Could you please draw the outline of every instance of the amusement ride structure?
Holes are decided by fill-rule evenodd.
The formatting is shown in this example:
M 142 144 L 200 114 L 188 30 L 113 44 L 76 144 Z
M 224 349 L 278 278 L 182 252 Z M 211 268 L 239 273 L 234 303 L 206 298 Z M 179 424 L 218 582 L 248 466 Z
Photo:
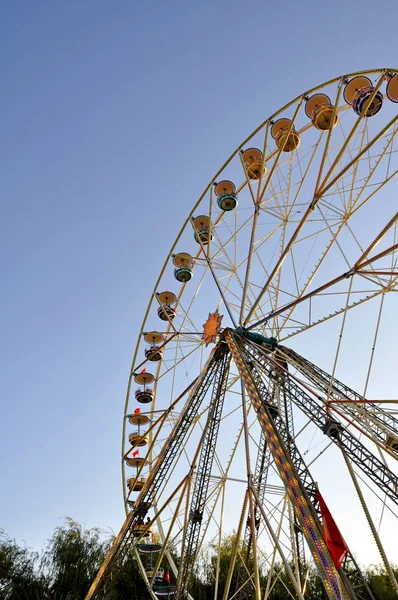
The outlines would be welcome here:
M 389 561 L 397 557 L 393 536 L 398 524 L 398 419 L 396 394 L 396 355 L 398 271 L 398 189 L 393 180 L 398 170 L 398 69 L 380 69 L 344 75 L 305 92 L 273 114 L 242 143 L 219 170 L 192 209 L 171 248 L 157 280 L 139 334 L 128 385 L 123 428 L 122 464 L 126 519 L 85 599 L 104 597 L 108 579 L 128 554 L 134 555 L 151 597 L 194 598 L 192 578 L 203 575 L 203 557 L 212 555 L 214 598 L 266 600 L 283 571 L 287 597 L 305 598 L 309 567 L 314 564 L 329 599 L 373 599 L 362 573 L 357 556 L 367 546 L 377 553 L 397 593 L 398 585 Z M 233 536 L 228 568 L 221 583 L 220 550 L 228 534 Z

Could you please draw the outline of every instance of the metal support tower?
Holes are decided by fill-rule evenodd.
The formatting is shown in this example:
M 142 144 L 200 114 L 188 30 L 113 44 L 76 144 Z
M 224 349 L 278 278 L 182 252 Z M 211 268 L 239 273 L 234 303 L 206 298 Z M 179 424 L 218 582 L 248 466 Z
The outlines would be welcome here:
M 271 455 L 263 431 L 260 438 L 256 460 L 255 470 L 253 476 L 253 484 L 256 489 L 260 503 L 264 500 L 265 496 L 267 476 L 271 458 Z M 240 590 L 237 595 L 237 600 L 243 600 L 249 597 L 252 586 L 252 582 L 248 581 L 246 569 L 240 565 L 237 577 L 236 590 Z M 253 552 L 253 544 L 257 542 L 252 535 L 252 530 L 249 517 L 247 518 L 243 540 L 243 547 L 245 550 L 245 562 L 246 568 L 250 563 Z M 261 515 L 257 502 L 254 508 L 255 528 L 257 535 L 261 519 Z
M 275 463 L 294 509 L 301 529 L 309 547 L 329 599 L 351 598 L 372 599 L 373 597 L 351 554 L 349 552 L 349 569 L 341 569 L 337 572 L 323 537 L 321 516 L 319 510 L 315 483 L 282 418 L 279 408 L 274 400 L 269 380 L 274 376 L 277 363 L 269 364 L 267 355 L 264 350 L 241 335 L 226 329 L 225 337 L 257 414 L 260 423 L 267 438 Z
M 166 474 L 171 467 L 198 412 L 202 402 L 214 378 L 221 369 L 223 363 L 217 353 L 217 347 L 213 352 L 201 376 L 196 383 L 187 400 L 177 421 L 164 445 L 156 463 L 136 501 L 132 510 L 128 515 L 118 535 L 115 539 L 86 596 L 85 600 L 90 600 L 98 595 L 104 587 L 107 578 L 129 549 L 133 549 L 141 537 L 133 537 L 138 524 L 142 524 L 143 519 L 153 503 L 156 493 Z
M 343 423 L 331 419 L 327 411 L 327 400 L 318 395 L 312 394 L 290 375 L 285 377 L 284 382 L 285 388 L 293 403 L 339 447 L 345 451 L 350 460 L 360 468 L 394 503 L 398 504 L 398 477 L 355 436 L 352 431 L 344 427 Z M 262 368 L 269 373 L 276 369 L 286 374 L 280 363 L 272 358 L 263 348 L 242 337 L 241 342 L 249 355 L 258 360 Z
M 349 387 L 332 376 L 294 351 L 281 345 L 277 348 L 290 364 L 296 368 L 310 381 L 325 393 L 327 400 L 344 401 L 338 404 L 338 410 L 349 417 L 353 417 L 368 433 L 371 437 L 384 446 L 389 445 L 389 451 L 395 452 L 396 458 L 398 451 L 398 419 L 379 405 L 375 407 L 366 403 L 366 398 L 356 392 Z
M 293 403 L 336 444 L 350 461 L 355 464 L 392 500 L 398 505 L 398 477 L 377 457 L 341 422 L 330 418 L 328 402 L 340 399 L 354 401 L 343 404 L 342 413 L 366 423 L 380 442 L 398 429 L 398 420 L 377 406 L 377 412 L 363 405 L 367 400 L 290 349 L 277 345 L 272 349 L 253 342 L 242 332 L 226 329 L 191 392 L 140 493 L 107 555 L 85 599 L 91 600 L 103 589 L 107 578 L 126 553 L 134 548 L 145 533 L 142 528 L 143 519 L 156 500 L 158 490 L 175 462 L 206 395 L 213 384 L 207 421 L 188 477 L 193 483 L 188 522 L 184 534 L 177 586 L 178 600 L 185 596 L 197 555 L 201 525 L 209 484 L 228 377 L 230 358 L 234 360 L 246 391 L 256 412 L 262 431 L 254 473 L 248 485 L 252 487 L 258 504 L 254 506 L 255 531 L 247 525 L 244 540 L 249 564 L 263 509 L 268 467 L 272 457 L 294 512 L 292 532 L 293 549 L 298 565 L 296 576 L 300 590 L 303 584 L 305 539 L 312 555 L 329 599 L 334 600 L 374 600 L 372 595 L 350 551 L 338 573 L 323 537 L 322 518 L 318 503 L 316 485 L 295 443 L 292 410 Z M 288 363 L 296 368 L 326 396 L 320 396 L 289 373 Z M 242 578 L 239 600 L 248 589 Z
M 200 451 L 199 460 L 196 466 L 197 452 L 191 467 L 190 477 L 194 476 L 194 482 L 191 500 L 187 527 L 184 533 L 177 583 L 177 600 L 181 599 L 187 591 L 195 562 L 197 553 L 199 537 L 206 501 L 215 452 L 217 439 L 227 385 L 231 356 L 227 345 L 223 342 L 219 347 L 216 354 L 220 361 L 220 368 L 216 370 L 213 381 L 214 381 L 209 411 L 199 447 Z

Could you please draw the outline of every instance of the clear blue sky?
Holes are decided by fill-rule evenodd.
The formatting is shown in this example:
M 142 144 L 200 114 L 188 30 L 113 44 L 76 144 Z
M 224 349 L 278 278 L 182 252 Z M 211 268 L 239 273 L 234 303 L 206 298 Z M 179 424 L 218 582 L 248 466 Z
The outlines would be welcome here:
M 1 193 L 1 346 L 0 525 L 12 536 L 38 548 L 65 515 L 90 526 L 120 528 L 124 515 L 121 491 L 120 462 L 121 424 L 126 383 L 137 333 L 154 281 L 182 221 L 207 182 L 238 143 L 272 112 L 304 90 L 343 73 L 362 69 L 397 65 L 397 4 L 392 0 L 381 0 L 376 4 L 342 0 L 326 5 L 316 1 L 275 3 L 216 0 L 212 2 L 108 0 L 13 0 L 0 3 L 1 141 L 0 149 Z

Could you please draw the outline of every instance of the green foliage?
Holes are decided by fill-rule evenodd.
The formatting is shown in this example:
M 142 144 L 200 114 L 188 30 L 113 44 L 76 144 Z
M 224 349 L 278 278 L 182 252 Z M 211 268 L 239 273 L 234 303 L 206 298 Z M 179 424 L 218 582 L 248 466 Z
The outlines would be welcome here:
M 207 598 L 214 599 L 215 595 L 217 566 L 218 564 L 219 572 L 217 591 L 217 599 L 222 600 L 224 589 L 226 585 L 233 551 L 236 541 L 236 535 L 234 531 L 233 533 L 223 537 L 220 547 L 220 552 L 218 556 L 216 545 L 211 546 L 205 554 L 201 558 L 201 568 L 198 572 L 198 575 L 205 587 Z M 240 571 L 239 560 L 237 560 L 233 569 L 230 589 L 233 590 L 238 587 L 239 571 Z M 246 557 L 247 553 L 247 548 L 241 543 L 238 549 L 238 556 Z M 249 571 L 253 572 L 253 565 L 245 558 Z
M 397 600 L 397 595 L 395 591 L 394 591 L 386 574 L 384 569 L 380 566 L 371 565 L 366 571 L 369 586 L 376 600 L 382 599 L 385 600 Z M 398 578 L 398 569 L 393 567 L 394 574 L 397 580 Z
M 56 528 L 43 553 L 40 555 L 23 546 L 19 546 L 4 534 L 0 535 L 0 600 L 83 600 L 98 570 L 104 559 L 112 539 L 110 535 L 105 535 L 97 528 L 87 530 L 71 519 L 66 519 L 65 524 Z M 109 583 L 104 598 L 108 600 L 147 600 L 149 596 L 138 570 L 137 564 L 131 557 L 127 557 L 123 564 Z
M 10 539 L 4 532 L 0 532 L 0 598 L 3 600 L 24 600 L 28 598 L 37 599 L 44 597 L 43 594 L 46 589 L 46 583 L 45 578 L 37 567 L 39 559 L 38 554 L 33 552 L 25 546 L 18 546 L 15 541 Z
M 68 518 L 65 526 L 56 528 L 42 557 L 41 568 L 48 574 L 49 582 L 49 590 L 52 596 L 69 600 L 79 600 L 86 594 L 95 575 L 105 556 L 110 540 L 103 541 L 101 531 L 97 529 L 84 530 L 81 525 Z
M 0 600 L 83 600 L 113 539 L 96 528 L 87 530 L 71 519 L 67 519 L 63 525 L 56 528 L 43 553 L 40 555 L 25 546 L 21 546 L 0 531 Z M 214 600 L 215 594 L 217 564 L 219 568 L 217 599 L 221 600 L 227 580 L 231 558 L 233 554 L 236 537 L 234 533 L 223 538 L 219 556 L 216 545 L 211 546 L 202 554 L 191 579 L 190 592 L 194 600 Z M 107 583 L 102 600 L 149 600 L 150 596 L 140 575 L 137 563 L 133 555 L 128 554 Z M 371 565 L 364 574 L 376 600 L 396 600 L 396 595 L 382 567 Z M 284 600 L 288 598 L 295 598 L 289 578 L 283 565 L 276 563 L 270 584 L 268 600 Z M 317 573 L 313 569 L 308 573 L 305 600 L 326 600 L 326 595 Z M 238 558 L 233 571 L 230 591 L 232 595 L 239 584 L 239 576 L 240 562 Z M 264 593 L 268 573 L 264 565 L 260 565 L 260 579 Z M 242 544 L 238 549 L 238 556 L 247 558 L 247 549 Z M 250 573 L 254 566 L 246 562 Z M 178 563 L 178 558 L 173 551 L 174 560 Z M 397 579 L 398 570 L 394 569 Z M 250 600 L 250 592 L 246 599 Z
M 143 579 L 141 576 L 137 563 L 131 555 L 128 555 L 120 566 L 117 571 L 115 571 L 107 585 L 105 596 L 106 600 L 149 600 L 150 597 Z

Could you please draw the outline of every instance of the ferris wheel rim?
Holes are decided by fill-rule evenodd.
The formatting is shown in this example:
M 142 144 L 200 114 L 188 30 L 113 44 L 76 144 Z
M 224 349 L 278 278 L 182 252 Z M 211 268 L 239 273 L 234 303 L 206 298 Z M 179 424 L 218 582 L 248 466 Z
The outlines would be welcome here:
M 125 400 L 124 415 L 127 415 L 127 408 L 131 379 L 138 352 L 139 341 L 144 330 L 144 326 L 153 303 L 156 298 L 156 294 L 159 284 L 168 264 L 179 241 L 181 236 L 198 206 L 219 176 L 228 164 L 240 151 L 266 123 L 274 118 L 301 99 L 312 94 L 328 85 L 362 75 L 369 75 L 383 72 L 386 73 L 398 74 L 398 68 L 389 68 L 384 67 L 352 72 L 330 79 L 298 95 L 268 117 L 241 142 L 235 149 L 216 173 L 197 200 L 182 225 L 170 249 L 156 281 L 143 317 L 141 327 L 138 334 L 130 370 L 130 378 Z M 183 284 L 180 294 L 178 295 L 178 299 L 182 296 L 186 284 Z M 200 255 L 200 248 L 196 254 Z
M 140 340 L 151 308 L 156 298 L 156 293 L 162 277 L 173 255 L 173 253 L 190 219 L 201 202 L 214 183 L 225 168 L 240 151 L 256 134 L 260 130 L 271 120 L 304 97 L 323 89 L 325 86 L 362 75 L 370 75 L 384 72 L 385 73 L 398 74 L 398 68 L 378 68 L 361 71 L 350 72 L 340 76 L 333 78 L 315 86 L 300 94 L 277 110 L 267 118 L 242 141 L 235 149 L 210 181 L 194 205 L 181 227 L 172 245 L 158 276 L 147 306 L 137 338 L 130 371 L 130 376 L 126 393 L 124 409 L 124 414 L 122 438 L 122 457 L 125 453 L 124 448 L 126 416 L 128 412 L 128 405 L 130 394 L 132 376 L 138 353 Z M 183 284 L 177 299 L 180 299 L 184 292 L 186 284 Z M 124 463 L 122 459 L 123 481 L 124 479 Z M 123 484 L 123 496 L 125 492 L 124 483 Z M 196 255 L 200 255 L 200 247 Z

